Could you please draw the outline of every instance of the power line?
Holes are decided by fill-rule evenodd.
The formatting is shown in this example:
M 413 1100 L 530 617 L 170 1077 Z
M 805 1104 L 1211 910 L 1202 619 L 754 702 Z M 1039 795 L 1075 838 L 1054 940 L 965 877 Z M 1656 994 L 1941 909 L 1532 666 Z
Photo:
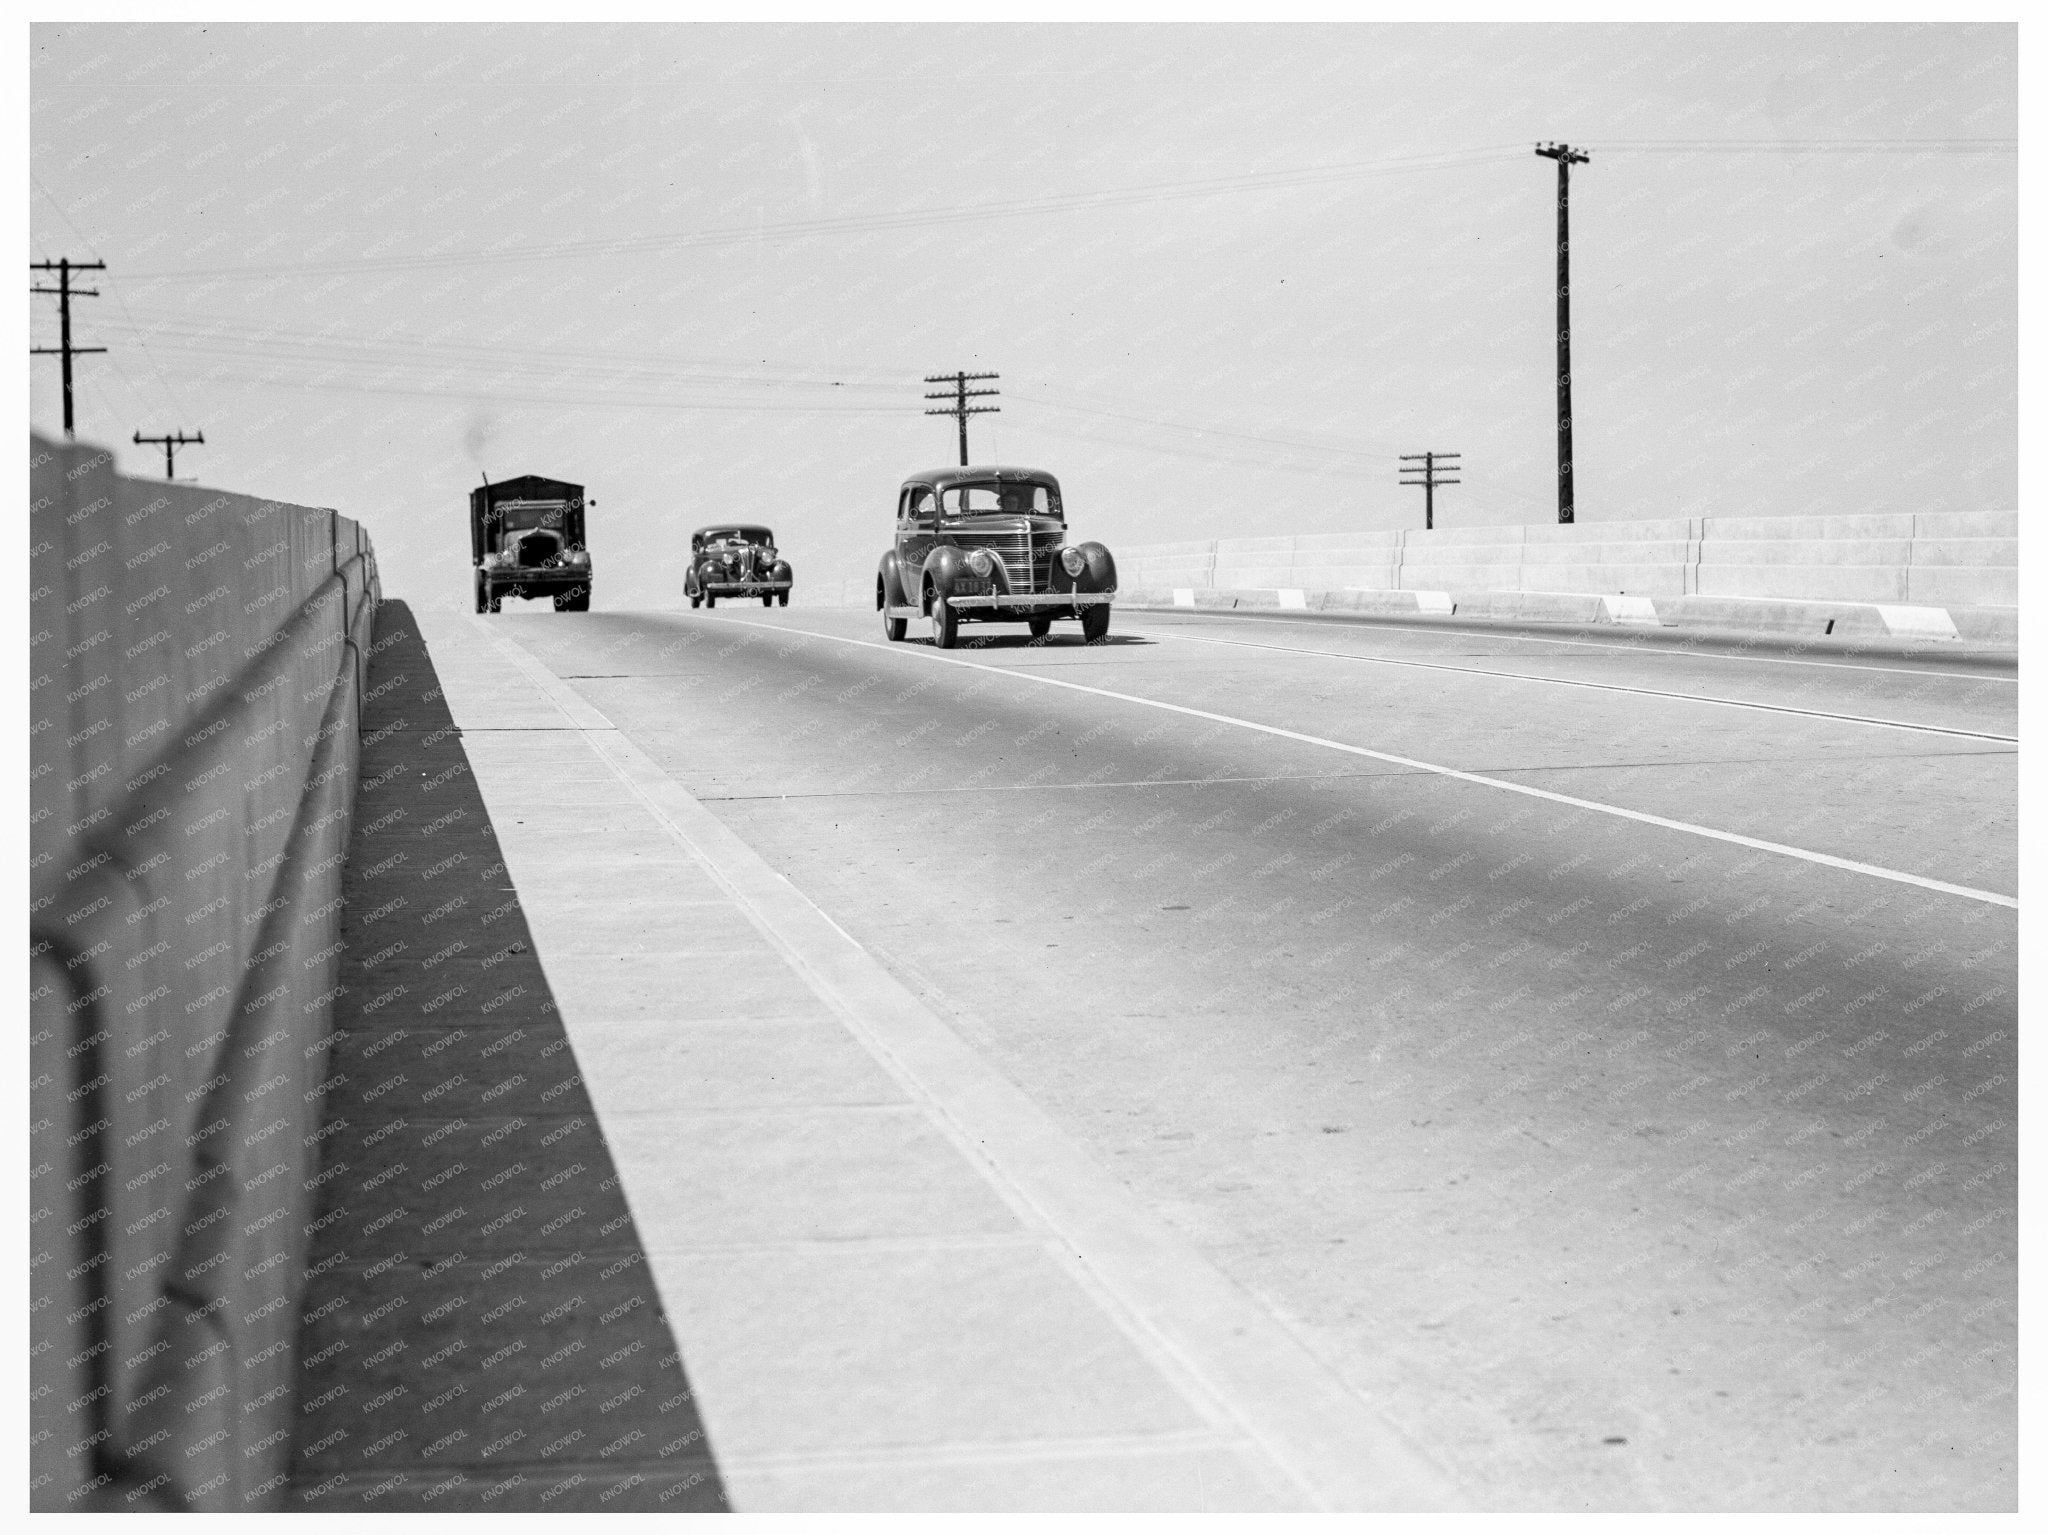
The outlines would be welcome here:
M 955 403 L 950 407 L 925 410 L 927 416 L 953 416 L 957 420 L 960 463 L 964 468 L 969 462 L 967 427 L 967 418 L 972 414 L 999 413 L 1000 406 L 968 406 L 969 398 L 994 397 L 1001 393 L 996 389 L 968 390 L 968 382 L 999 379 L 998 373 L 974 373 L 957 372 L 953 375 L 926 376 L 924 382 L 944 383 L 950 382 L 955 386 L 952 391 L 926 392 L 925 399 L 953 399 Z
M 1246 192 L 1284 190 L 1469 165 L 1504 158 L 1520 145 L 1497 145 L 1428 154 L 1339 163 L 998 202 L 864 214 L 599 241 L 565 242 L 535 249 L 458 252 L 432 256 L 359 258 L 192 269 L 171 269 L 131 274 L 135 279 L 161 282 L 292 274 L 375 273 L 649 253 L 832 235 L 870 233 L 1128 206 Z
M 63 427 L 67 439 L 74 437 L 73 369 L 72 360 L 75 355 L 106 352 L 105 347 L 76 347 L 72 344 L 70 301 L 73 296 L 98 296 L 98 290 L 72 289 L 71 274 L 76 271 L 105 270 L 104 262 L 73 262 L 65 257 L 54 262 L 46 260 L 29 264 L 31 270 L 54 271 L 60 276 L 57 288 L 31 287 L 31 294 L 51 294 L 59 297 L 60 345 L 56 348 L 31 348 L 31 355 L 59 355 L 61 359 L 63 410 Z
M 2018 140 L 2007 138 L 1913 139 L 1657 139 L 1602 141 L 1602 153 L 1847 153 L 1896 154 L 1900 153 L 2003 154 L 2017 153 Z
M 184 414 L 183 403 L 160 364 L 150 351 L 146 341 L 138 338 L 138 344 L 166 399 L 178 413 Z M 32 183 L 63 221 L 96 257 L 95 244 L 52 193 L 31 173 Z M 132 330 L 139 330 L 123 295 L 120 283 L 108 274 L 109 291 Z M 117 357 L 109 357 L 116 372 L 138 400 L 143 391 L 129 377 Z

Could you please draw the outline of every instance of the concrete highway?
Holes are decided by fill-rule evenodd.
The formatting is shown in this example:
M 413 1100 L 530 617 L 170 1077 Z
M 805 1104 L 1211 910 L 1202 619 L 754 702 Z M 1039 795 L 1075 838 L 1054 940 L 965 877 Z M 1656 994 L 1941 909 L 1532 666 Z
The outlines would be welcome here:
M 1106 644 L 968 627 L 964 649 L 885 643 L 872 613 L 735 607 L 713 613 L 509 615 L 483 622 L 539 660 L 916 994 L 1135 1198 L 1162 1218 L 1430 1459 L 1474 1506 L 1500 1508 L 2008 1508 L 2015 1499 L 2016 668 L 2007 660 L 1696 645 L 1457 627 L 1120 612 Z M 716 988 L 713 970 L 671 984 Z

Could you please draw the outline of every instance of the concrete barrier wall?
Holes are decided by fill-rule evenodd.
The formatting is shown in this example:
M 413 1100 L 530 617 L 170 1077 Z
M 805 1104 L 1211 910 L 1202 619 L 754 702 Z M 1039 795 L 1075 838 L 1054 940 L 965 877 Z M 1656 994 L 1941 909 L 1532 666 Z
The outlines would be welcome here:
M 338 958 L 340 875 L 356 781 L 364 652 L 379 592 L 373 551 L 359 526 L 335 513 L 116 475 L 108 453 L 31 438 L 32 1507 L 250 1509 L 281 1505 L 289 1454 L 311 1175 Z
M 1693 596 L 2003 607 L 2017 606 L 2017 512 L 1983 512 L 1842 517 L 1705 518 L 1236 539 L 1134 546 L 1116 551 L 1125 589 L 1262 589 L 1473 592 L 1514 591 L 1651 596 Z

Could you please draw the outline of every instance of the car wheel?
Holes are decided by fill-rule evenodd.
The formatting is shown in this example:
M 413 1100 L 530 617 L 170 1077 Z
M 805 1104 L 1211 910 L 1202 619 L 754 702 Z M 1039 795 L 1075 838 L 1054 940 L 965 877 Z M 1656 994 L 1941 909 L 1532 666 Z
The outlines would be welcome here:
M 934 594 L 930 607 L 933 627 L 932 632 L 932 641 L 935 647 L 941 649 L 953 648 L 957 642 L 958 630 L 958 618 L 955 612 L 941 595 Z
M 1110 604 L 1095 604 L 1082 609 L 1081 622 L 1084 642 L 1092 643 L 1102 640 L 1108 633 L 1110 622 Z
M 498 593 L 492 591 L 487 598 L 487 611 L 492 614 L 500 613 L 502 599 Z
M 774 594 L 769 594 L 762 597 L 762 605 L 766 608 L 773 607 L 774 603 Z
M 1049 616 L 1031 617 L 1028 621 L 1030 632 L 1034 638 L 1044 639 L 1050 632 L 1053 620 Z
M 715 608 L 716 604 L 716 595 L 708 592 L 706 592 L 703 599 L 705 608 L 710 609 Z
M 475 611 L 479 614 L 486 613 L 488 606 L 488 584 L 484 577 L 479 573 L 474 582 L 474 589 Z
M 778 594 L 779 606 L 786 608 L 789 603 L 789 592 L 785 590 Z
M 689 598 L 690 606 L 693 610 L 698 608 L 701 604 L 701 597 L 695 594 L 690 594 Z

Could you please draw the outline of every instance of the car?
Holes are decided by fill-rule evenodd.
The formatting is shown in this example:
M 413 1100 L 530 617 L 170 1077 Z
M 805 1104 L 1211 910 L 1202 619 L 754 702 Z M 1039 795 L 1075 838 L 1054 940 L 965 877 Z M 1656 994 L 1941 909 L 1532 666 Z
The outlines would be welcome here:
M 1069 543 L 1059 482 L 1047 471 L 1014 466 L 968 465 L 916 473 L 904 480 L 899 491 L 894 541 L 879 563 L 875 598 L 888 641 L 902 641 L 911 618 L 929 619 L 937 648 L 954 647 L 961 623 L 1020 623 L 1042 640 L 1057 620 L 1078 620 L 1085 642 L 1105 638 L 1118 582 L 1112 553 L 1099 542 Z
M 759 596 L 764 606 L 787 605 L 794 578 L 791 566 L 779 557 L 772 531 L 765 526 L 745 524 L 718 524 L 700 528 L 692 535 L 690 561 L 683 587 L 692 607 L 714 607 L 719 597 L 729 598 Z
M 583 486 L 534 475 L 485 484 L 470 492 L 474 600 L 477 613 L 497 613 L 504 598 L 551 598 L 556 611 L 588 611 L 593 583 L 592 559 L 585 543 L 585 498 Z

